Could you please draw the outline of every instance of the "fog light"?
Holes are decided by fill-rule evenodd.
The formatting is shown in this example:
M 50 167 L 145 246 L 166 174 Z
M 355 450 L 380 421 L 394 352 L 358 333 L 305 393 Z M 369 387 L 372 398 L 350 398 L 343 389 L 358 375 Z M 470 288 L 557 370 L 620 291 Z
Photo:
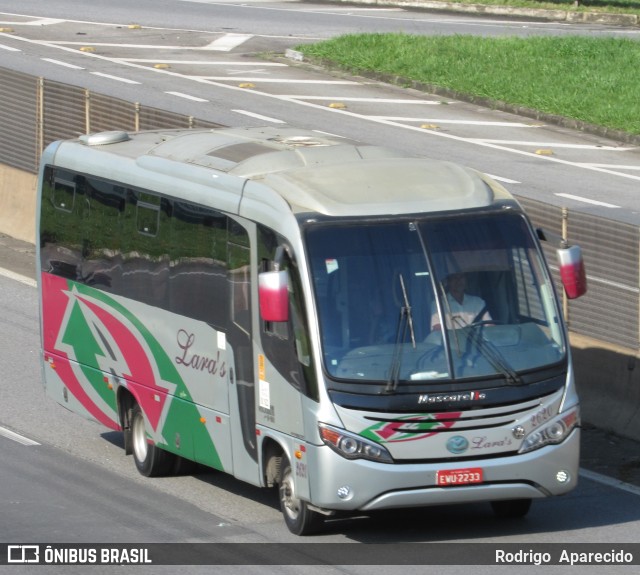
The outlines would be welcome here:
M 351 488 L 348 486 L 342 486 L 337 490 L 337 494 L 339 498 L 343 500 L 347 500 L 351 498 L 352 496 Z
M 559 470 L 556 475 L 556 479 L 558 482 L 563 484 L 568 482 L 570 479 L 570 475 L 568 471 L 564 470 Z

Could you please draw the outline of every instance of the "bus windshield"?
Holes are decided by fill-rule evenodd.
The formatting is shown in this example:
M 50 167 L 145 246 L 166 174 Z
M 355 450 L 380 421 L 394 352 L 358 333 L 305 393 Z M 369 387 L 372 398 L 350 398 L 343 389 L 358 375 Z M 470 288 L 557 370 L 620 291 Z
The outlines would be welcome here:
M 317 224 L 307 229 L 306 239 L 318 312 L 325 369 L 330 377 L 351 382 L 384 384 L 390 392 L 403 382 L 436 382 L 474 378 L 504 378 L 505 384 L 521 384 L 519 374 L 557 363 L 565 357 L 565 341 L 551 282 L 529 227 L 521 214 L 505 210 L 497 213 L 385 223 Z

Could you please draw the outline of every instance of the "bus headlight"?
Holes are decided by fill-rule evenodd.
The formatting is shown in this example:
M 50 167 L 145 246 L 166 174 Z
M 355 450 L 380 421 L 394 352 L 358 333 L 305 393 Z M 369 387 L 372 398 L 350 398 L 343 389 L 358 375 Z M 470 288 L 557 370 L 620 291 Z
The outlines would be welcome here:
M 575 406 L 560 416 L 531 432 L 525 439 L 518 453 L 525 453 L 542 447 L 546 445 L 561 443 L 580 422 L 579 415 L 579 407 Z
M 363 438 L 355 434 L 346 431 L 323 423 L 319 423 L 319 430 L 320 436 L 324 443 L 340 455 L 348 459 L 366 459 L 378 462 L 388 463 L 392 463 L 393 459 L 385 447 L 375 442 Z

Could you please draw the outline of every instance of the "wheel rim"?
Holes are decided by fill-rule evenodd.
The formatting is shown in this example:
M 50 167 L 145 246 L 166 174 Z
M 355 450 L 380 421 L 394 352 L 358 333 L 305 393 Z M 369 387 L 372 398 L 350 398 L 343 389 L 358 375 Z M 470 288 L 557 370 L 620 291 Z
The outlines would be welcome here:
M 139 414 L 136 414 L 133 421 L 132 428 L 132 439 L 134 455 L 139 462 L 144 462 L 147 456 L 148 447 L 143 417 Z
M 295 494 L 294 484 L 290 468 L 285 471 L 285 473 L 282 481 L 281 490 L 281 499 L 283 504 L 283 508 L 286 514 L 292 521 L 296 521 L 298 519 L 300 512 L 300 507 L 301 503 Z

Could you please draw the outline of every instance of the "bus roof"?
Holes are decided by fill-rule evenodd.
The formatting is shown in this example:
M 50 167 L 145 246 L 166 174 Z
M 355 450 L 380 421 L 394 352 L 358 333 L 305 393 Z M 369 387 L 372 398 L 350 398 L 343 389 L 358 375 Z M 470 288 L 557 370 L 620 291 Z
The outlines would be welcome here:
M 379 215 L 428 212 L 486 207 L 497 201 L 512 199 L 506 190 L 483 174 L 450 162 L 421 158 L 388 148 L 365 145 L 338 137 L 306 130 L 267 127 L 263 128 L 221 128 L 209 130 L 161 130 L 133 133 L 109 132 L 80 137 L 79 143 L 104 157 L 98 164 L 108 162 L 103 153 L 129 160 L 115 164 L 111 171 L 112 177 L 124 170 L 121 180 L 126 182 L 126 164 L 134 164 L 133 169 L 151 169 L 171 175 L 177 163 L 181 165 L 179 172 L 182 179 L 189 179 L 189 164 L 218 174 L 262 184 L 247 195 L 268 194 L 270 189 L 286 201 L 294 213 L 317 213 L 336 216 Z M 246 193 L 245 185 L 234 186 L 238 194 Z

